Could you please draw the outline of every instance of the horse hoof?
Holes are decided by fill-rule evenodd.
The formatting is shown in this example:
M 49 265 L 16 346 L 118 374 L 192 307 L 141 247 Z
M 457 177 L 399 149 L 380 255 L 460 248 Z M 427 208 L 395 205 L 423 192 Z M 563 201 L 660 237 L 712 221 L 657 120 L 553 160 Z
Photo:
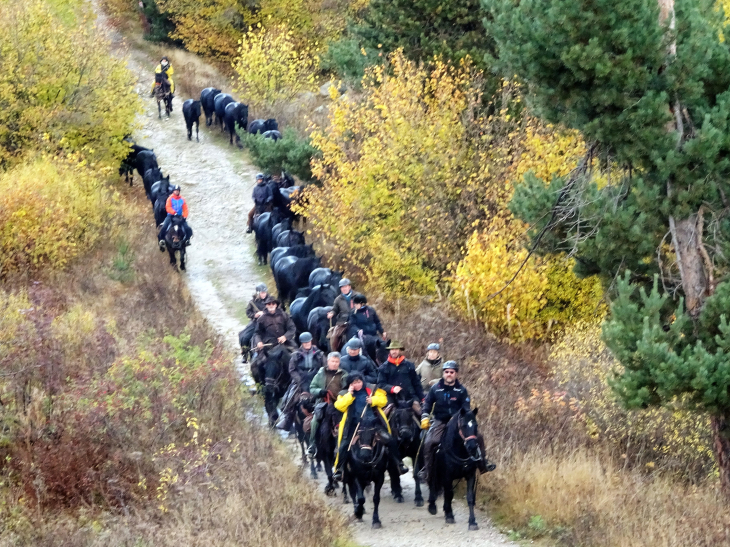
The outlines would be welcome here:
M 455 520 L 453 516 L 446 516 L 445 519 L 446 524 L 455 524 Z
M 396 502 L 397 503 L 404 503 L 404 499 L 402 495 L 398 494 L 399 495 L 394 495 L 394 499 Z
M 438 511 L 436 505 L 434 504 L 429 504 L 428 508 L 428 512 L 432 515 L 436 515 Z
M 380 529 L 382 528 L 382 524 L 379 522 L 373 522 L 371 527 L 373 528 L 371 529 Z
M 185 271 L 186 269 L 185 265 L 183 263 L 180 267 L 181 272 L 182 271 Z
M 416 507 L 423 507 L 424 503 L 424 501 L 422 500 L 415 500 L 415 503 Z
M 474 523 L 473 524 L 469 524 L 468 529 L 470 531 L 475 531 L 479 529 L 479 528 L 478 524 Z

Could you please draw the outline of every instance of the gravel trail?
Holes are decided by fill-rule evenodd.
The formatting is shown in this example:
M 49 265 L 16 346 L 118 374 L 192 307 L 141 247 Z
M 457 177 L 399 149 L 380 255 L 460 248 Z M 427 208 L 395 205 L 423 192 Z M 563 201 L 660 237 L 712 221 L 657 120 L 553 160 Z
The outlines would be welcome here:
M 169 174 L 173 183 L 180 184 L 190 210 L 189 223 L 194 231 L 193 243 L 188 249 L 187 272 L 180 274 L 171 271 L 170 275 L 183 275 L 198 306 L 216 329 L 230 344 L 232 350 L 238 353 L 237 334 L 246 322 L 245 307 L 258 282 L 271 276 L 266 267 L 257 266 L 254 254 L 253 236 L 246 235 L 246 215 L 252 204 L 251 194 L 257 169 L 245 160 L 245 155 L 215 128 L 207 128 L 201 115 L 200 142 L 187 140 L 181 106 L 184 99 L 177 74 L 178 95 L 170 119 L 158 119 L 156 101 L 148 96 L 156 61 L 139 48 L 127 48 L 118 33 L 108 30 L 115 47 L 129 55 L 129 66 L 138 78 L 136 90 L 145 104 L 135 136 L 138 144 L 154 149 L 164 175 Z M 406 501 L 399 505 L 391 498 L 388 480 L 383 488 L 380 512 L 383 529 L 371 530 L 372 502 L 368 499 L 363 522 L 352 521 L 351 527 L 354 540 L 364 547 L 434 547 L 444 545 L 451 547 L 496 547 L 515 544 L 509 541 L 492 526 L 487 514 L 477 513 L 478 531 L 467 532 L 468 510 L 464 499 L 459 497 L 454 500 L 455 525 L 445 525 L 439 499 L 439 515 L 431 516 L 424 507 L 416 508 L 413 502 L 414 484 L 410 473 L 401 479 Z M 352 504 L 342 504 L 342 497 L 322 498 L 348 515 L 352 515 Z M 190 54 L 176 51 L 173 58 L 193 60 L 200 67 L 206 63 Z M 320 480 L 313 483 L 321 493 L 324 486 L 324 473 L 320 473 Z M 168 260 L 167 254 L 160 253 L 160 260 Z M 141 188 L 141 181 L 137 177 L 134 184 Z M 215 69 L 207 66 L 207 71 L 215 74 Z M 308 467 L 302 470 L 308 476 Z M 98 20 L 105 25 L 101 15 Z

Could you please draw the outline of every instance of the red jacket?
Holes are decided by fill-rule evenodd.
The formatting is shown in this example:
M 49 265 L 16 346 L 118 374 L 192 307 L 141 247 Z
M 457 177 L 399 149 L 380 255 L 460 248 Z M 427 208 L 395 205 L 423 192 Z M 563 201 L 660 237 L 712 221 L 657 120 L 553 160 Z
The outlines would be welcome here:
M 172 193 L 168 198 L 166 204 L 166 210 L 168 214 L 173 215 L 182 215 L 186 219 L 188 215 L 188 211 L 187 204 L 185 200 L 182 196 L 176 197 Z

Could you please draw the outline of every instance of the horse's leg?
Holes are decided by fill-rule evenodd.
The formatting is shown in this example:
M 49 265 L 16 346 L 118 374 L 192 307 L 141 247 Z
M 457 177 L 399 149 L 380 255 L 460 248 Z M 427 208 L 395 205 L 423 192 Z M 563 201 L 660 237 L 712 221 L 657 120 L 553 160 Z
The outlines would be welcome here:
M 158 113 L 158 118 L 161 119 L 161 108 L 160 101 L 161 100 L 157 99 Z
M 421 489 L 420 480 L 418 476 L 418 472 L 420 471 L 420 467 L 415 460 L 414 456 L 414 465 L 413 474 L 415 486 L 415 496 L 414 500 L 416 507 L 421 507 L 424 505 L 424 501 Z
M 438 511 L 437 510 L 436 501 L 437 497 L 438 487 L 437 483 L 434 477 L 429 477 L 429 485 L 428 512 L 432 515 L 436 515 Z M 436 465 L 437 461 L 432 464 Z
M 453 481 L 449 480 L 450 481 L 444 481 L 443 485 L 444 489 L 444 501 L 443 508 L 445 516 L 445 521 L 447 524 L 451 524 L 455 523 L 452 507 L 452 502 L 454 493 L 453 486 Z
M 352 482 L 356 487 L 354 493 L 351 487 L 351 495 L 353 502 L 355 506 L 355 515 L 358 520 L 361 520 L 364 513 L 364 502 L 365 504 L 364 490 L 360 482 L 357 478 L 353 478 Z
M 186 250 L 184 246 L 183 246 L 180 251 L 180 270 L 185 271 L 186 269 L 185 261 L 186 255 Z
M 195 122 L 196 128 L 196 141 L 199 142 L 199 120 Z
M 380 500 L 380 495 L 381 489 L 383 485 L 385 477 L 385 468 L 381 473 L 377 473 L 373 485 L 374 489 L 373 496 L 373 502 L 374 506 L 372 524 L 372 528 L 377 529 L 381 528 L 382 526 L 380 521 L 378 512 Z
M 392 495 L 394 499 L 397 503 L 403 503 L 404 501 L 400 479 L 400 475 L 399 471 L 391 459 L 388 464 L 387 470 L 390 478 L 391 490 Z
M 467 478 L 467 501 L 469 509 L 469 521 L 468 528 L 470 531 L 474 530 L 478 530 L 478 526 L 476 522 L 474 511 L 475 503 L 475 497 L 476 491 L 475 487 L 476 483 L 476 473 L 474 470 Z
M 175 256 L 175 252 L 173 248 L 172 249 L 172 245 L 168 244 L 167 247 L 168 252 L 170 259 L 170 265 L 172 265 L 176 270 L 177 268 L 177 264 Z

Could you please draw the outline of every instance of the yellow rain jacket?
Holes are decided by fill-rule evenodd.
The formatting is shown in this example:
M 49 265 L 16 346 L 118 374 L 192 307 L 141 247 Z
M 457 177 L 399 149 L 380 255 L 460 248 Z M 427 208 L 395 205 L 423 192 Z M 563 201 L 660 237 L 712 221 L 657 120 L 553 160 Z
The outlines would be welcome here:
M 174 74 L 174 70 L 172 64 L 168 64 L 168 68 L 165 71 L 168 77 L 168 81 L 170 82 L 171 87 L 171 91 L 174 95 L 175 85 L 172 76 Z M 155 69 L 155 73 L 161 73 L 163 70 L 161 64 L 158 64 Z M 152 85 L 152 91 L 154 93 L 155 83 L 153 80 Z
M 348 416 L 348 410 L 356 398 L 348 391 L 343 394 L 339 395 L 334 405 L 337 410 L 343 413 L 339 426 L 337 447 L 340 447 Z M 386 392 L 381 389 L 377 389 L 373 395 L 370 388 L 364 388 L 369 396 L 372 398 L 371 406 L 378 411 L 386 426 L 389 434 L 391 434 L 389 423 L 382 409 L 386 406 L 388 402 Z M 339 449 L 335 463 L 335 469 L 337 467 L 339 456 Z

